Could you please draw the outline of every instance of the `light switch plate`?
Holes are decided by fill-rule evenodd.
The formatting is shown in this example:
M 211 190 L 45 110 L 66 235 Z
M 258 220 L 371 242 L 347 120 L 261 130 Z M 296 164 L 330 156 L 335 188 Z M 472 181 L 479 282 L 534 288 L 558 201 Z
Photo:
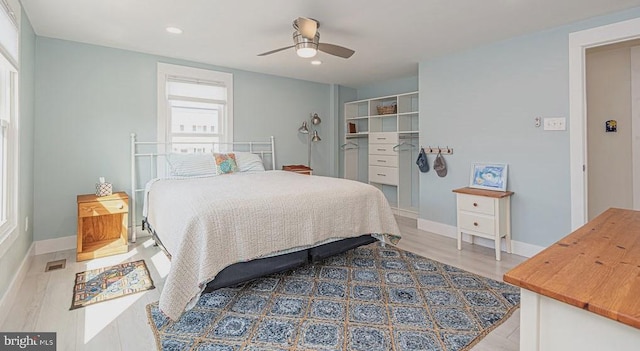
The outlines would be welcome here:
M 561 131 L 567 130 L 566 129 L 566 118 L 564 117 L 556 117 L 552 118 L 544 118 L 544 130 Z

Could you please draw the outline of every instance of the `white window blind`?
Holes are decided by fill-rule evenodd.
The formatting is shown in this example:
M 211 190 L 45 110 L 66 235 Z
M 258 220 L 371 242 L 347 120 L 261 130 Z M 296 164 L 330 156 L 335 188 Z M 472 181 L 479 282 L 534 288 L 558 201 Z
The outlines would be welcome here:
M 190 80 L 179 77 L 169 77 L 168 82 L 168 96 L 169 100 L 179 99 L 177 100 L 190 99 L 203 99 L 209 102 L 214 101 L 221 103 L 226 103 L 227 95 L 227 89 L 224 82 L 212 82 L 197 80 Z
M 19 55 L 19 29 L 16 15 L 14 11 L 7 2 L 6 0 L 0 0 L 0 50 L 14 66 L 18 67 Z

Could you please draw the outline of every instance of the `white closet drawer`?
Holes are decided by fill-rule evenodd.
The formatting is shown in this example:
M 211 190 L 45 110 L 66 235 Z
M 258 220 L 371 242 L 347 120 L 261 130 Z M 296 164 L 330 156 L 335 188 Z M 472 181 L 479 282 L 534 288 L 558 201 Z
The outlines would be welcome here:
M 396 156 L 397 152 L 393 149 L 394 144 L 378 144 L 370 143 L 368 148 L 369 152 L 369 157 L 371 157 L 371 155 L 383 155 Z
M 458 202 L 459 210 L 472 212 L 481 213 L 489 215 L 494 215 L 494 198 L 462 194 L 458 194 Z
M 488 234 L 493 236 L 495 233 L 495 221 L 493 217 L 488 217 L 480 215 L 476 215 L 465 213 L 459 213 L 458 221 L 459 220 L 458 226 L 463 230 L 468 230 Z
M 391 185 L 398 185 L 398 167 L 389 167 L 369 166 L 369 181 L 371 182 L 384 184 Z
M 369 133 L 369 143 L 372 144 L 388 144 L 397 145 L 398 143 L 399 138 L 398 137 L 398 133 L 394 132 L 372 132 L 374 133 Z
M 398 167 L 398 156 L 396 155 L 392 156 L 376 155 L 370 155 L 369 158 L 369 165 L 375 166 L 394 167 Z

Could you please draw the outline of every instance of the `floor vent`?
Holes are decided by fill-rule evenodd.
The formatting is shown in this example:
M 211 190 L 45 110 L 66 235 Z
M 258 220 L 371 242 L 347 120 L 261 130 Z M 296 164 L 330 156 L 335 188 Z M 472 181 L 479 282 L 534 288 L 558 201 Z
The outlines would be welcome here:
M 55 270 L 64 269 L 66 265 L 66 259 L 61 259 L 63 260 L 52 261 L 47 263 L 45 268 L 45 272 L 47 272 Z

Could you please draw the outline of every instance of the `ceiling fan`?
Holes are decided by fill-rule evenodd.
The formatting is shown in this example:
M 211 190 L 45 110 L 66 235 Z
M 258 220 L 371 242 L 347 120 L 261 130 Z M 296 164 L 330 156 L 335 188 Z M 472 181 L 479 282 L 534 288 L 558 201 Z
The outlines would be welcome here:
M 326 53 L 346 59 L 352 56 L 356 51 L 344 47 L 332 44 L 324 43 L 319 43 L 320 35 L 317 29 L 320 27 L 320 23 L 316 20 L 304 17 L 300 17 L 293 21 L 293 26 L 295 30 L 293 36 L 294 45 L 285 47 L 259 54 L 258 56 L 264 56 L 295 47 L 297 55 L 304 58 L 309 58 L 315 56 L 318 50 Z

